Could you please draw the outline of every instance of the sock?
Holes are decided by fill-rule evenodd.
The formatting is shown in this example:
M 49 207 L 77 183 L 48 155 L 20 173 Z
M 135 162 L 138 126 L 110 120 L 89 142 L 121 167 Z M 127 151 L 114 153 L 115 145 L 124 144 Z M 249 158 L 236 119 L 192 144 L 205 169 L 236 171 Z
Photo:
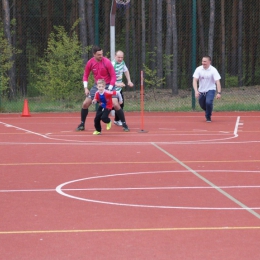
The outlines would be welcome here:
M 123 124 L 125 122 L 125 118 L 123 110 L 120 108 L 120 109 L 115 111 L 115 113 L 116 113 L 118 117 L 121 121 Z
M 83 109 L 82 107 L 81 112 L 81 123 L 85 124 L 86 118 L 88 114 L 88 109 Z
M 114 119 L 115 121 L 119 121 L 119 118 L 117 113 L 115 113 L 115 118 Z

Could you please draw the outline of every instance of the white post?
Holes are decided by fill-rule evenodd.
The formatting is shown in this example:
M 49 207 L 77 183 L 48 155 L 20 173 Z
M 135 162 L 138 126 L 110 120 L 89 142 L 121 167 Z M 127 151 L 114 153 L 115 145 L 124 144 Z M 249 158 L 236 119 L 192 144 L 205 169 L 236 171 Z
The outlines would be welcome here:
M 110 56 L 111 62 L 114 58 L 115 54 L 115 24 L 116 8 L 116 0 L 112 0 L 112 5 L 110 15 Z

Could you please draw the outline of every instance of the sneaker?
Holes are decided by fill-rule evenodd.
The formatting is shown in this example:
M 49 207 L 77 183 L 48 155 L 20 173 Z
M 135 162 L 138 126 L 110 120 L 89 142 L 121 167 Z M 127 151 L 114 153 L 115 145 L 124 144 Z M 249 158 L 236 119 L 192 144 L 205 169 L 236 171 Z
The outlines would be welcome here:
M 211 122 L 211 117 L 207 117 L 206 119 L 206 123 L 207 121 L 208 123 Z
M 130 131 L 127 125 L 125 124 L 127 123 L 122 123 L 123 129 L 126 133 L 127 132 Z
M 84 125 L 82 122 L 76 129 L 76 131 L 84 131 L 85 129 Z
M 114 121 L 114 124 L 118 126 L 122 126 L 123 125 L 121 121 L 121 120 L 117 121 Z
M 100 135 L 102 133 L 98 131 L 94 131 L 93 134 L 94 135 Z
M 111 129 L 111 120 L 110 122 L 106 124 L 106 129 L 109 130 Z

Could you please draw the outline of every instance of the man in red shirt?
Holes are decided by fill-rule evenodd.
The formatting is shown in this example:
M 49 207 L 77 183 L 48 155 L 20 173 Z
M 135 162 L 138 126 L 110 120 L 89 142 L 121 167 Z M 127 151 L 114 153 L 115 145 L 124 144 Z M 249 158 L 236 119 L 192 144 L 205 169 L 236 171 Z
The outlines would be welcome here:
M 86 64 L 83 76 L 83 83 L 86 96 L 85 100 L 83 102 L 81 112 L 81 122 L 78 126 L 76 130 L 81 131 L 85 130 L 85 123 L 88 113 L 88 109 L 91 104 L 95 94 L 97 90 L 97 86 L 96 84 L 98 79 L 104 79 L 106 84 L 106 89 L 111 90 L 109 91 L 114 91 L 115 89 L 116 76 L 114 68 L 110 60 L 104 57 L 103 58 L 103 53 L 102 49 L 98 46 L 93 46 L 92 50 L 93 56 Z M 122 122 L 123 130 L 125 131 L 129 131 L 128 126 L 126 125 L 124 113 L 119 103 L 116 95 L 112 98 L 114 108 L 119 118 Z M 95 83 L 93 87 L 89 91 L 88 86 L 88 79 L 91 71 L 94 76 Z

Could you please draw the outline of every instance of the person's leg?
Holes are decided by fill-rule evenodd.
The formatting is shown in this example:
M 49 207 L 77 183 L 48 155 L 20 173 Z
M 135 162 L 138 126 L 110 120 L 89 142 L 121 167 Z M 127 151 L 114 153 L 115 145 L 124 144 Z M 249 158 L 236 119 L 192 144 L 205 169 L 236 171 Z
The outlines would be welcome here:
M 85 123 L 88 113 L 88 109 L 91 104 L 92 104 L 92 100 L 94 97 L 95 93 L 97 90 L 96 85 L 95 85 L 91 88 L 90 93 L 85 99 L 83 102 L 81 112 L 81 122 L 78 126 L 76 130 L 77 131 L 81 131 L 85 130 Z
M 122 123 L 118 121 L 120 120 L 117 114 L 115 113 L 114 123 L 118 125 L 123 125 L 119 123 Z M 123 100 L 123 103 L 121 104 L 120 105 L 120 106 L 123 110 L 124 106 L 124 101 L 123 91 L 121 90 L 120 92 L 122 96 Z
M 200 107 L 205 111 L 206 111 L 206 95 L 203 93 L 202 92 L 199 96 L 199 99 L 198 99 Z
M 107 124 L 110 123 L 111 119 L 110 121 L 109 114 L 111 110 L 109 109 L 104 109 L 102 114 L 101 119 L 103 122 Z
M 102 128 L 101 130 L 101 123 L 100 123 L 103 111 L 101 110 L 104 109 L 100 106 L 99 106 L 96 112 L 96 115 L 94 120 L 94 124 L 96 131 L 101 132 Z
M 108 109 L 104 109 L 102 114 L 101 119 L 105 124 L 106 122 L 106 129 L 109 130 L 111 129 L 111 121 L 109 117 L 110 111 L 112 110 Z
M 113 99 L 113 107 L 114 105 L 115 112 L 118 116 L 122 123 L 123 130 L 125 131 L 129 131 L 129 129 L 127 125 L 126 125 L 124 113 L 121 107 L 120 106 L 120 105 L 117 98 L 113 98 L 112 101 Z
M 211 117 L 213 108 L 213 102 L 215 95 L 215 90 L 209 90 L 206 95 L 206 117 L 207 121 L 211 121 Z

